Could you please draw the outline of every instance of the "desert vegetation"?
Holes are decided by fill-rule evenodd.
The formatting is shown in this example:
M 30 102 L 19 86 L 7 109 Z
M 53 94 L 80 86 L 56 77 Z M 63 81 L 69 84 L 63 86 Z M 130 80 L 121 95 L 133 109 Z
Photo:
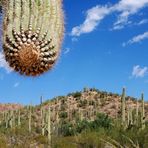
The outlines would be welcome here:
M 80 92 L 71 93 L 66 96 L 60 96 L 53 99 L 43 102 L 43 97 L 40 98 L 41 102 L 39 105 L 35 106 L 30 105 L 26 106 L 17 105 L 17 108 L 3 107 L 3 110 L 1 110 L 0 119 L 0 147 L 22 147 L 23 144 L 25 148 L 32 147 L 44 147 L 67 148 L 71 147 L 78 148 L 104 148 L 108 147 L 113 148 L 117 147 L 122 148 L 148 148 L 148 125 L 147 121 L 148 117 L 148 104 L 144 100 L 144 94 L 142 94 L 139 100 L 131 97 L 126 96 L 124 87 L 121 95 L 117 94 L 100 91 L 96 89 L 90 89 L 86 88 Z

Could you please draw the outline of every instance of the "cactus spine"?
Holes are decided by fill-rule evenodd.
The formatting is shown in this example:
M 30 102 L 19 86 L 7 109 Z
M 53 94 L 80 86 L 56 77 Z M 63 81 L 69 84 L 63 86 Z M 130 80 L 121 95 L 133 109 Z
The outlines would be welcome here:
M 27 1 L 21 0 L 9 0 L 6 5 L 6 7 L 4 11 L 5 13 L 3 24 L 3 47 L 5 55 L 5 59 L 14 70 L 22 74 L 29 76 L 35 76 L 39 75 L 52 68 L 55 63 L 56 62 L 60 52 L 60 48 L 63 36 L 64 28 L 63 14 L 62 7 L 62 0 L 25 0 Z
M 144 101 L 144 94 L 142 92 L 141 97 L 142 106 L 141 109 L 141 128 L 144 129 L 145 127 L 145 114 Z
M 125 96 L 126 96 L 125 92 L 125 88 L 123 88 L 121 99 L 121 112 L 122 120 L 122 124 L 125 124 Z

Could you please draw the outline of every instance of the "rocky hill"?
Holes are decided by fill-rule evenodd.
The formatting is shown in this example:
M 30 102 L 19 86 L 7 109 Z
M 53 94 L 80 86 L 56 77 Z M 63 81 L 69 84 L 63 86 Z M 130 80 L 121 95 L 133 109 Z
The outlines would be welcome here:
M 86 89 L 86 87 L 83 91 L 71 93 L 66 96 L 59 96 L 49 100 L 42 102 L 42 96 L 41 99 L 41 104 L 36 106 L 23 106 L 19 104 L 0 104 L 0 147 L 5 148 L 14 147 L 18 148 L 24 146 L 24 148 L 32 148 L 37 147 L 41 148 L 46 147 L 69 148 L 69 147 L 76 148 L 80 148 L 89 147 L 95 148 L 97 147 L 102 148 L 111 147 L 109 148 L 118 147 L 122 147 L 125 145 L 124 141 L 126 141 L 126 146 L 129 147 L 148 148 L 147 140 L 148 126 L 147 122 L 148 116 L 148 103 L 144 102 L 145 116 L 144 116 L 142 111 L 143 109 L 141 100 L 136 100 L 135 98 L 126 96 L 126 98 L 118 94 L 105 92 L 106 91 L 100 91 L 96 89 Z M 121 98 L 125 98 L 125 124 L 123 124 L 123 120 L 121 120 L 123 113 L 123 111 L 121 115 Z M 138 108 L 138 116 L 136 119 L 136 112 Z M 143 117 L 146 117 L 146 121 Z M 134 134 L 133 131 L 137 131 Z
M 17 110 L 23 108 L 23 105 L 19 104 L 13 104 L 9 103 L 7 104 L 0 104 L 0 112 L 11 110 Z
M 95 117 L 97 112 L 105 113 L 111 117 L 115 118 L 120 117 L 121 113 L 121 95 L 113 93 L 109 93 L 104 91 L 100 91 L 96 89 L 86 89 L 86 87 L 83 91 L 79 92 L 71 93 L 66 96 L 60 96 L 53 99 L 49 102 L 49 101 L 44 102 L 43 105 L 46 109 L 50 102 L 51 106 L 51 108 L 53 112 L 53 120 L 57 120 L 59 115 L 61 116 L 65 114 L 66 117 L 70 119 L 69 120 L 73 119 L 74 116 L 78 116 L 82 118 L 91 119 L 89 120 L 94 120 Z M 133 111 L 136 110 L 137 99 L 129 96 L 127 96 L 126 99 L 126 110 L 130 109 L 131 110 Z M 147 120 L 148 118 L 148 104 L 146 101 L 145 103 L 145 114 Z M 141 100 L 138 100 L 138 104 L 139 112 L 141 109 Z

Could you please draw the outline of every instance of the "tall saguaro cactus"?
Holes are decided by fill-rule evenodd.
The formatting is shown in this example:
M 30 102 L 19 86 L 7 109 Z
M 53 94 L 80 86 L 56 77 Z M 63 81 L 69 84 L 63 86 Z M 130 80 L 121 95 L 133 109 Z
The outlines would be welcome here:
M 41 111 L 42 113 L 41 120 L 42 124 L 41 122 L 42 126 L 42 134 L 44 137 L 45 133 L 45 125 L 46 127 L 45 118 L 45 111 L 44 107 Z
M 47 124 L 48 138 L 48 142 L 51 147 L 51 117 L 50 106 L 48 109 L 48 119 Z
M 32 130 L 31 125 L 32 117 L 32 113 L 31 108 L 32 110 L 31 106 L 29 106 L 28 119 L 28 128 L 30 134 L 31 132 L 31 128 Z
M 22 125 L 21 124 L 21 120 L 20 113 L 20 108 L 18 111 L 18 126 Z
M 136 105 L 136 112 L 135 119 L 135 123 L 138 127 L 139 121 L 139 103 L 137 98 Z
M 144 129 L 145 127 L 145 114 L 144 101 L 144 94 L 142 92 L 141 97 L 142 104 L 141 111 L 141 128 Z
M 9 117 L 9 124 L 10 128 L 13 128 L 13 124 L 14 122 L 13 121 L 14 117 L 13 119 L 14 114 L 13 110 L 10 110 L 9 114 L 10 112 Z
M 122 118 L 121 116 L 122 120 L 122 123 L 125 124 L 125 96 L 126 96 L 125 92 L 125 88 L 123 88 L 121 99 L 121 114 Z
M 5 16 L 4 14 L 3 31 L 3 46 L 6 60 L 13 69 L 21 74 L 29 76 L 35 76 L 39 75 L 52 68 L 56 61 L 59 55 L 61 43 L 63 36 L 64 29 L 62 5 L 62 0 L 8 0 L 4 10 Z

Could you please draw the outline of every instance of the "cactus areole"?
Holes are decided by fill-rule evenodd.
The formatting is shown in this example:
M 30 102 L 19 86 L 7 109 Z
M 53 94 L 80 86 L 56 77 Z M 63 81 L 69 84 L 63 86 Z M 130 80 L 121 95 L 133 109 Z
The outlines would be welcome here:
M 4 10 L 3 33 L 3 47 L 6 60 L 13 69 L 21 74 L 29 76 L 37 76 L 51 69 L 54 65 L 59 55 L 64 30 L 64 26 L 62 6 L 62 0 L 8 0 L 6 6 Z

